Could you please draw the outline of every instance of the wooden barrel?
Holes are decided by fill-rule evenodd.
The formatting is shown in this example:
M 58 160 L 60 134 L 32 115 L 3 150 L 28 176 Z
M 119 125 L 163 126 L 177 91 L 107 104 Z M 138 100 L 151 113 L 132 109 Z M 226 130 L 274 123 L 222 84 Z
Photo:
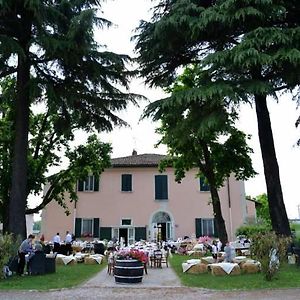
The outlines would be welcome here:
M 115 282 L 118 283 L 124 283 L 129 284 L 138 283 L 142 282 L 143 274 L 143 270 L 144 268 L 142 262 L 141 262 L 137 260 L 134 259 L 130 260 L 116 260 L 114 268 L 114 272 Z

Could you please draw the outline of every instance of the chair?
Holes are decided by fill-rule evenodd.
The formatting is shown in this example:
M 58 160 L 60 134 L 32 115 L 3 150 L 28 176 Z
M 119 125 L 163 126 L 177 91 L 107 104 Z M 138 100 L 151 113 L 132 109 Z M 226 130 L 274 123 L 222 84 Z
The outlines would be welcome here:
M 56 253 L 51 257 L 46 257 L 45 266 L 45 272 L 48 273 L 55 273 L 56 271 L 56 257 L 57 253 Z
M 160 250 L 155 250 L 154 253 L 154 267 L 162 268 L 161 267 L 163 266 L 161 265 L 162 259 L 162 251 Z
M 32 275 L 41 275 L 46 273 L 46 256 L 42 251 L 38 251 L 29 259 L 28 264 L 29 273 Z
M 166 267 L 168 267 L 168 261 L 169 253 L 169 249 L 168 249 L 164 251 L 166 252 L 162 255 L 161 262 L 160 261 L 161 265 L 162 267 L 162 264 L 166 264 Z

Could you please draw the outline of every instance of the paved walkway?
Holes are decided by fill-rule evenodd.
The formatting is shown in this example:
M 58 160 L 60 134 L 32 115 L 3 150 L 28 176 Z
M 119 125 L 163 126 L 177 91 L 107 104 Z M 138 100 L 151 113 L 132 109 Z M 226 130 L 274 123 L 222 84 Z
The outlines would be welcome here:
M 181 286 L 180 282 L 172 269 L 163 267 L 163 269 L 153 269 L 149 268 L 148 275 L 145 275 L 141 284 L 128 285 L 126 284 L 115 284 L 113 276 L 109 276 L 105 269 L 85 283 L 78 287 L 69 289 L 54 290 L 45 292 L 35 291 L 14 291 L 0 292 L 0 299 L 3 300 L 61 300 L 78 300 L 83 299 L 94 300 L 103 299 L 116 300 L 120 299 L 125 300 L 154 300 L 158 299 L 171 300 L 176 300 L 223 299 L 234 300 L 238 299 L 243 300 L 280 300 L 284 299 L 291 300 L 296 300 L 300 299 L 300 289 L 293 289 L 246 291 L 248 292 L 238 291 L 229 292 L 223 291 L 215 291 L 197 288 L 189 288 Z
M 136 284 L 116 284 L 113 275 L 108 275 L 106 269 L 99 273 L 93 278 L 91 279 L 82 286 L 83 288 L 100 287 L 131 287 L 139 288 L 152 287 L 160 287 L 158 288 L 167 287 L 180 287 L 182 286 L 178 278 L 172 268 L 162 267 L 164 268 L 148 268 L 148 274 L 143 276 L 142 283 Z

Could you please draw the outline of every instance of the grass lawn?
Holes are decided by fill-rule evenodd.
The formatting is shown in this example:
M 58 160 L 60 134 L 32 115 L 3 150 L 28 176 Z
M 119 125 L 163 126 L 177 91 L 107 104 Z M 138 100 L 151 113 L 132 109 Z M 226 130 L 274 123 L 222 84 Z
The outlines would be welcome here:
M 276 277 L 271 281 L 266 281 L 261 273 L 257 274 L 245 274 L 234 276 L 214 276 L 209 273 L 207 274 L 193 274 L 183 273 L 181 263 L 192 257 L 190 257 L 179 255 L 174 255 L 170 259 L 170 263 L 180 279 L 183 285 L 190 287 L 195 287 L 222 290 L 245 290 L 260 289 L 289 288 L 300 287 L 300 268 L 295 265 L 283 265 Z
M 13 275 L 13 276 L 7 279 L 0 279 L 0 290 L 45 290 L 54 289 L 67 288 L 75 286 L 84 282 L 93 276 L 106 266 L 105 262 L 100 265 L 93 265 L 77 264 L 68 266 L 60 265 L 56 265 L 56 273 L 48 274 L 44 275 L 26 276 L 21 277 L 17 275 Z

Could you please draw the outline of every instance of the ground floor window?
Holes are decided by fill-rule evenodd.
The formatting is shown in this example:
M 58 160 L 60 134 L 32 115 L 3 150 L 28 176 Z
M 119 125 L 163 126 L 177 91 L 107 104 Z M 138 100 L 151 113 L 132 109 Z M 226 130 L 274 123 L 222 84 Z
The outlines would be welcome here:
M 214 236 L 214 219 L 202 219 L 202 232 L 203 236 Z
M 93 235 L 93 219 L 82 219 L 82 236 L 85 237 L 92 237 Z

